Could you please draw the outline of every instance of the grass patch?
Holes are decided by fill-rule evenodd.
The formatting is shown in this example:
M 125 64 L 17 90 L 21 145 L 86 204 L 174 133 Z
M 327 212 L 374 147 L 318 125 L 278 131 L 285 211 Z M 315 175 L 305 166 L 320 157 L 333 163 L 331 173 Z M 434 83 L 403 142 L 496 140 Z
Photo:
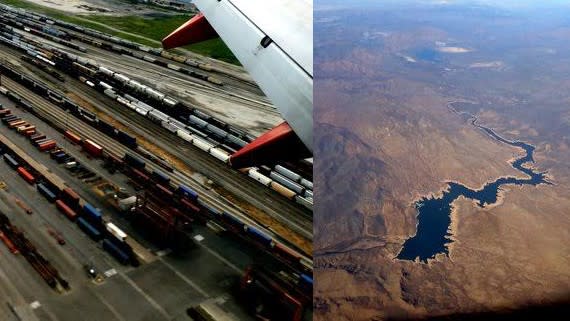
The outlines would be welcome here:
M 0 3 L 2 3 L 47 15 L 51 17 L 75 24 L 90 28 L 152 47 L 158 47 L 158 43 L 107 28 L 107 26 L 126 32 L 138 35 L 152 39 L 156 41 L 160 41 L 167 35 L 189 19 L 191 16 L 179 14 L 161 14 L 142 16 L 123 16 L 119 17 L 115 16 L 97 15 L 81 15 L 82 20 L 58 10 L 53 9 L 22 0 L 0 0 Z M 206 56 L 234 64 L 239 65 L 239 62 L 222 40 L 218 38 L 199 43 L 183 47 L 190 51 Z M 98 23 L 91 23 L 83 19 L 85 19 Z

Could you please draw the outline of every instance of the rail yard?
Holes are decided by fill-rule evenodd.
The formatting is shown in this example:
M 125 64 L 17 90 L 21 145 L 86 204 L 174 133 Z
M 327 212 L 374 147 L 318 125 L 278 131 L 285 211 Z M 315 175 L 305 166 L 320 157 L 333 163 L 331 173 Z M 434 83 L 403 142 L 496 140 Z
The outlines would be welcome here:
M 273 320 L 309 320 L 312 316 L 312 163 L 304 161 L 235 170 L 228 165 L 229 156 L 283 119 L 243 70 L 208 59 L 182 56 L 18 9 L 0 5 L 0 170 L 0 297 L 6 300 L 0 306 L 0 320 L 79 320 L 140 320 L 199 320 L 205 313 L 217 320 L 254 320 L 261 315 Z

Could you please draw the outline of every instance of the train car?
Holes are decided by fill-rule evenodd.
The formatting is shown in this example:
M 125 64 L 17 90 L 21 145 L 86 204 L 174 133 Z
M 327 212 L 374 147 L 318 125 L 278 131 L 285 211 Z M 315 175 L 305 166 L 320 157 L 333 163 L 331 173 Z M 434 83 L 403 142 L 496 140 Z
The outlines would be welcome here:
M 120 130 L 117 130 L 117 140 L 123 144 L 128 147 L 135 148 L 137 145 L 136 138 Z
M 98 225 L 102 223 L 102 216 L 101 212 L 92 205 L 88 203 L 84 203 L 81 217 L 92 223 Z
M 170 177 L 164 173 L 158 170 L 153 170 L 151 176 L 154 180 L 160 184 L 164 185 L 168 185 L 170 182 Z
M 248 176 L 252 178 L 262 184 L 266 186 L 268 186 L 271 184 L 272 180 L 272 179 L 260 173 L 259 172 L 256 168 L 251 168 L 248 172 Z
M 102 156 L 103 152 L 103 147 L 89 139 L 85 139 L 83 146 L 83 149 L 89 154 L 94 157 L 98 158 Z
M 270 174 L 270 178 L 274 180 L 288 188 L 294 191 L 298 194 L 302 194 L 304 190 L 304 187 L 299 184 L 288 179 L 282 175 L 276 172 L 272 171 Z
M 295 202 L 308 208 L 312 210 L 313 208 L 313 202 L 299 195 L 296 195 L 295 198 Z
M 244 231 L 246 226 L 244 222 L 240 219 L 237 217 L 226 212 L 223 212 L 221 217 L 223 221 L 230 225 L 233 229 L 239 232 Z
M 18 169 L 20 166 L 18 162 L 11 156 L 8 154 L 4 154 L 4 159 L 7 164 L 12 168 L 14 169 Z
M 68 130 L 67 129 L 64 133 L 64 135 L 68 140 L 74 144 L 81 144 L 82 140 L 80 136 Z
M 193 139 L 193 137 L 188 131 L 181 129 L 180 129 L 176 131 L 177 136 L 190 143 L 192 143 Z
M 88 236 L 92 238 L 93 240 L 98 241 L 102 238 L 102 233 L 96 228 L 88 222 L 83 218 L 82 217 L 78 217 L 76 221 L 81 230 L 85 232 Z
M 198 148 L 206 152 L 209 152 L 210 149 L 215 146 L 214 144 L 210 143 L 207 141 L 205 139 L 196 137 L 195 139 L 194 137 L 192 144 Z
M 294 198 L 296 194 L 295 192 L 276 182 L 274 181 L 272 181 L 269 185 L 270 188 L 275 191 L 287 198 L 290 199 L 294 199 Z
M 206 126 L 206 130 L 213 134 L 214 134 L 222 140 L 225 139 L 228 134 L 226 131 L 213 125 L 209 124 L 207 125 Z
M 148 175 L 142 171 L 137 169 L 132 169 L 132 173 L 131 177 L 137 182 L 141 184 L 146 184 L 150 179 Z
M 247 226 L 246 225 L 245 230 L 248 236 L 254 240 L 256 242 L 266 247 L 271 247 L 273 240 L 271 236 L 267 235 L 258 229 L 252 226 Z
M 154 122 L 161 124 L 163 122 L 167 122 L 169 118 L 169 116 L 155 109 L 154 109 L 150 111 L 149 112 L 147 116 L 150 119 Z
M 125 233 L 119 228 L 114 224 L 111 222 L 105 224 L 106 228 L 106 230 L 118 240 L 122 242 L 126 241 L 127 237 L 127 234 Z
M 276 172 L 289 179 L 295 182 L 300 182 L 301 178 L 302 179 L 301 175 L 298 174 L 280 165 L 276 165 L 274 168 Z
M 139 169 L 143 169 L 145 166 L 146 165 L 144 161 L 138 157 L 133 155 L 129 153 L 126 153 L 124 156 L 123 160 L 129 165 L 134 168 Z
M 225 163 L 227 163 L 228 162 L 230 157 L 229 153 L 225 151 L 218 148 L 210 148 L 209 153 L 211 155 L 217 159 Z
M 130 260 L 130 256 L 124 252 L 118 247 L 110 241 L 108 239 L 104 239 L 102 245 L 103 245 L 103 249 L 108 252 L 120 262 L 121 264 L 126 265 L 128 264 Z
M 56 206 L 60 212 L 64 214 L 69 220 L 73 221 L 76 219 L 77 215 L 78 214 L 60 199 L 55 202 L 56 204 Z
M 181 184 L 177 189 L 176 192 L 177 194 L 183 196 L 181 197 L 186 197 L 192 200 L 197 200 L 199 196 L 198 193 L 197 193 L 189 187 Z
M 64 188 L 60 194 L 60 199 L 70 206 L 73 209 L 78 209 L 80 198 L 78 194 L 72 189 L 68 187 Z
M 313 190 L 313 182 L 310 181 L 306 179 L 302 178 L 300 182 L 301 184 L 302 185 L 306 187 L 308 189 Z
M 37 189 L 40 193 L 42 195 L 50 202 L 52 203 L 56 201 L 57 197 L 55 193 L 53 192 L 47 187 L 42 183 L 38 183 L 37 185 Z

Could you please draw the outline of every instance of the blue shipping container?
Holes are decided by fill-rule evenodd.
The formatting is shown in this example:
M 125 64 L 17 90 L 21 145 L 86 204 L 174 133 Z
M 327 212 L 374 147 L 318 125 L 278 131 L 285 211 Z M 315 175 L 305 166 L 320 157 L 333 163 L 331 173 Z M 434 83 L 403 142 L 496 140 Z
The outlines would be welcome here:
M 184 196 L 194 200 L 198 198 L 198 194 L 195 191 L 188 187 L 184 185 L 180 185 L 176 191 Z
M 170 181 L 170 177 L 162 172 L 157 170 L 153 170 L 152 174 L 153 178 L 159 182 L 160 183 L 169 183 Z
M 300 279 L 300 283 L 311 287 L 313 286 L 313 279 L 312 277 L 305 274 L 301 274 Z
M 107 239 L 103 239 L 103 249 L 110 253 L 114 257 L 121 263 L 126 265 L 129 261 L 129 256 L 117 247 L 111 242 Z
M 44 185 L 40 183 L 41 184 L 37 184 L 37 188 L 40 193 L 41 194 L 50 202 L 55 202 L 56 200 L 56 195 L 45 186 Z
M 223 212 L 222 215 L 222 217 L 226 219 L 226 221 L 232 225 L 241 228 L 243 228 L 245 224 L 239 219 L 236 217 L 232 215 L 225 212 Z
M 80 217 L 80 218 L 77 219 L 77 223 L 82 230 L 94 240 L 96 241 L 100 240 L 101 236 L 101 232 L 95 228 L 84 219 Z
M 85 205 L 83 207 L 83 213 L 87 215 L 87 218 L 94 222 L 100 222 L 102 221 L 102 217 L 101 212 L 94 207 L 90 204 L 89 203 L 85 203 Z
M 15 168 L 19 167 L 19 163 L 13 158 L 9 155 L 8 154 L 4 154 L 4 158 L 8 165 L 14 169 L 17 169 Z
M 267 246 L 271 245 L 272 240 L 273 239 L 269 236 L 265 234 L 256 228 L 251 226 L 247 226 L 247 232 L 250 236 L 259 241 L 263 244 Z

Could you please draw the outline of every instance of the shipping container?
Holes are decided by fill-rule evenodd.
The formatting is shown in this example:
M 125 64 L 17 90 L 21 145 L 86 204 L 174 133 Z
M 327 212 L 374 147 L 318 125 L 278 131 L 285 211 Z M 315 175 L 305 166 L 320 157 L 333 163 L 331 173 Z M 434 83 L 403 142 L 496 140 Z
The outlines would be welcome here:
M 38 144 L 38 149 L 41 151 L 48 151 L 56 147 L 57 146 L 55 141 L 53 140 L 49 140 L 42 143 Z
M 31 136 L 30 135 L 30 139 L 33 143 L 34 142 L 41 140 L 46 139 L 46 135 L 45 134 L 37 133 L 35 134 Z
M 81 229 L 82 230 L 94 240 L 98 242 L 101 238 L 101 232 L 96 228 L 87 222 L 84 218 L 80 217 L 78 217 L 76 222 Z
M 125 153 L 124 157 L 124 161 L 129 165 L 135 168 L 140 169 L 144 168 L 146 164 L 145 163 L 142 159 L 129 153 Z
M 41 195 L 42 195 L 50 202 L 55 202 L 57 197 L 56 198 L 56 194 L 53 192 L 47 187 L 42 183 L 38 183 L 37 186 L 37 188 Z
M 11 156 L 7 154 L 3 154 L 5 162 L 11 167 L 11 168 L 16 169 L 19 167 L 19 163 Z
M 75 144 L 81 144 L 82 139 L 81 138 L 81 137 L 74 133 L 68 130 L 66 132 L 65 130 L 64 136 L 70 141 Z
M 60 199 L 56 201 L 56 206 L 60 212 L 62 212 L 69 220 L 73 221 L 75 220 L 77 216 L 76 212 L 72 209 Z
M 168 188 L 164 186 L 159 184 L 155 184 L 155 186 L 159 194 L 163 196 L 161 199 L 161 200 L 166 201 L 171 200 L 173 195 L 173 192 L 168 189 Z
M 199 195 L 193 190 L 187 186 L 185 185 L 180 185 L 176 191 L 177 193 L 178 194 L 184 197 L 194 200 L 198 199 L 198 197 Z
M 245 228 L 245 224 L 238 218 L 226 212 L 223 212 L 222 215 L 223 220 L 235 228 L 241 231 L 242 230 Z
M 99 224 L 102 223 L 102 215 L 100 211 L 90 204 L 86 202 L 83 206 L 83 213 L 82 217 L 84 217 L 90 222 Z
M 301 256 L 297 253 L 291 249 L 287 247 L 280 243 L 274 243 L 273 250 L 274 253 L 278 256 L 292 263 L 296 263 L 300 262 Z
M 272 242 L 272 237 L 271 237 L 262 232 L 258 229 L 252 226 L 247 226 L 246 229 L 247 234 L 252 238 L 261 244 L 268 247 L 271 246 Z
M 118 240 L 122 242 L 124 242 L 127 238 L 127 234 L 125 233 L 113 223 L 110 222 L 106 224 L 106 230 L 111 234 Z
M 152 175 L 153 179 L 157 182 L 161 184 L 167 185 L 170 181 L 170 177 L 164 173 L 160 171 L 156 170 L 153 170 Z
M 191 202 L 186 199 L 182 199 L 181 202 L 181 203 L 186 210 L 190 211 L 195 214 L 200 212 L 200 208 L 193 204 Z
M 108 252 L 120 262 L 120 263 L 125 265 L 129 263 L 129 261 L 130 257 L 120 249 L 107 239 L 103 239 L 103 249 Z
M 80 200 L 80 196 L 72 189 L 68 187 L 63 189 L 60 195 L 60 198 L 73 209 L 77 209 L 79 205 Z
M 26 121 L 22 120 L 15 120 L 13 121 L 8 123 L 8 127 L 12 129 L 13 129 L 20 126 L 27 125 L 28 123 Z
M 103 147 L 88 139 L 86 139 L 83 145 L 83 149 L 92 156 L 95 157 L 101 157 L 103 152 Z
M 126 146 L 131 147 L 133 148 L 137 146 L 136 138 L 132 136 L 131 136 L 124 132 L 119 130 L 117 130 L 117 140 Z

